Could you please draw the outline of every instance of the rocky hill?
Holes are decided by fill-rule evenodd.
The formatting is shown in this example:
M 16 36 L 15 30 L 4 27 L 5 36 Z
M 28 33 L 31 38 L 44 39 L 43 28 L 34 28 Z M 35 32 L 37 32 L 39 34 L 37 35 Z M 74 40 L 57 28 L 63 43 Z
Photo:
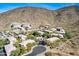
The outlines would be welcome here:
M 40 25 L 53 24 L 54 22 L 54 12 L 49 10 L 40 8 L 26 7 L 22 7 L 20 8 L 16 8 L 18 9 L 11 10 L 7 12 L 0 14 L 0 25 L 1 27 L 0 28 L 3 29 L 7 27 L 9 27 L 7 26 L 13 22 L 22 22 L 29 23 L 33 25 L 33 27 L 38 27 Z
M 34 26 L 32 27 L 39 27 L 37 26 L 42 25 L 51 24 L 53 26 L 62 26 L 66 28 L 68 27 L 72 27 L 73 24 L 75 27 L 74 23 L 75 25 L 77 21 L 78 24 L 79 18 L 79 10 L 78 6 L 67 6 L 69 7 L 64 7 L 57 10 L 49 10 L 41 8 L 27 7 L 15 8 L 17 9 L 10 10 L 6 12 L 0 14 L 0 30 L 2 30 L 8 27 L 8 25 L 12 23 L 13 22 L 21 22 L 30 23 Z

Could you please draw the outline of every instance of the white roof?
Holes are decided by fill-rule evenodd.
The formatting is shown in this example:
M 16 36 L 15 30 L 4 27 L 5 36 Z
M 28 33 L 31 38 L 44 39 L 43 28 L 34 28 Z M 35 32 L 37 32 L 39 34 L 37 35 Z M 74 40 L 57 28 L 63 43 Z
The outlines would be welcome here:
M 44 30 L 47 32 L 53 32 L 50 30 Z
M 25 39 L 28 37 L 22 34 L 17 35 L 23 40 L 27 40 Z
M 42 35 L 45 33 L 41 31 L 38 31 L 38 33 L 40 33 Z
M 31 28 L 31 24 L 22 23 L 24 24 L 22 24 L 24 28 L 25 27 Z
M 56 31 L 56 28 L 51 28 L 52 31 Z
M 54 37 L 46 39 L 51 42 L 53 42 L 57 40 L 59 40 L 59 38 L 57 37 Z
M 11 52 L 12 51 L 17 49 L 15 48 L 17 47 L 13 46 L 13 44 L 9 44 L 4 46 L 5 48 L 6 54 L 9 56 Z
M 65 33 L 65 31 L 62 27 L 58 27 L 55 29 L 59 29 L 61 30 L 56 32 L 60 33 Z
M 50 35 L 57 36 L 60 34 L 53 33 Z
M 63 38 L 65 37 L 61 34 L 59 34 L 60 39 L 61 38 Z
M 36 37 L 36 39 L 40 41 L 45 39 L 42 37 Z
M 14 42 L 16 42 L 16 38 L 12 36 L 8 37 L 8 38 L 11 44 Z
M 18 34 L 21 32 L 21 29 L 14 29 L 11 31 L 15 33 Z
M 22 24 L 15 22 L 11 24 L 11 25 L 15 26 L 13 28 L 21 27 L 19 26 Z

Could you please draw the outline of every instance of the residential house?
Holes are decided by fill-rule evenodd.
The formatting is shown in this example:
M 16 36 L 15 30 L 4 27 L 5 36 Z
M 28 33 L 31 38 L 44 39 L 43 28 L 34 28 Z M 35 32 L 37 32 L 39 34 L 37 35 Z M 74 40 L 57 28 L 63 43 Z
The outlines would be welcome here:
M 19 34 L 18 37 L 23 41 L 27 39 L 27 36 L 23 35 L 24 34 Z
M 27 30 L 32 28 L 31 25 L 32 24 L 28 24 L 24 23 L 20 25 L 22 26 L 20 27 L 22 27 Z
M 56 32 L 59 34 L 63 34 L 61 35 L 65 34 L 65 30 L 61 27 L 57 27 L 56 30 Z
M 8 44 L 4 46 L 7 56 L 9 56 L 11 53 L 11 51 L 16 50 L 16 47 L 12 44 Z
M 16 42 L 16 38 L 13 36 L 8 37 L 7 38 L 10 42 L 10 44 L 12 44 Z

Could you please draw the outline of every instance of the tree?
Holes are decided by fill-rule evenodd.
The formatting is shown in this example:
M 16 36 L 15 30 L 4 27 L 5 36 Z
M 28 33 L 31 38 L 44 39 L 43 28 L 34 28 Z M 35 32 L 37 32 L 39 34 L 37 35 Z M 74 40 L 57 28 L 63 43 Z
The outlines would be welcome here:
M 16 44 L 12 44 L 17 48 L 20 48 L 20 46 L 18 42 L 14 43 Z
M 31 47 L 28 47 L 26 50 L 28 53 L 31 49 Z
M 39 35 L 41 34 L 36 31 L 35 31 L 31 34 L 37 37 L 37 36 L 41 36 Z
M 13 51 L 12 50 L 10 56 L 19 56 L 20 52 L 20 51 L 21 50 L 17 49 Z
M 34 45 L 31 43 L 26 44 L 27 47 L 32 47 Z
M 0 47 L 3 47 L 4 45 L 4 40 L 0 40 Z
M 27 37 L 29 39 L 34 39 L 35 38 L 32 34 L 28 34 Z
M 11 52 L 11 56 L 18 56 L 24 54 L 26 51 L 25 47 L 18 44 L 14 44 L 17 49 Z
M 20 55 L 24 54 L 26 51 L 25 47 L 24 46 L 20 46 Z
M 31 49 L 35 44 L 36 43 L 29 43 L 25 46 L 27 46 L 27 49 L 26 49 L 28 53 Z
M 71 39 L 71 34 L 68 32 L 67 31 L 64 35 L 65 38 L 70 39 Z
M 5 45 L 10 43 L 11 42 L 7 39 L 3 41 L 5 42 L 4 43 Z
M 48 38 L 50 37 L 49 32 L 44 32 L 43 37 Z
M 0 39 L 0 47 L 3 47 L 5 45 L 10 43 L 11 42 L 7 39 Z
M 16 38 L 16 39 L 18 43 L 22 42 L 21 38 Z

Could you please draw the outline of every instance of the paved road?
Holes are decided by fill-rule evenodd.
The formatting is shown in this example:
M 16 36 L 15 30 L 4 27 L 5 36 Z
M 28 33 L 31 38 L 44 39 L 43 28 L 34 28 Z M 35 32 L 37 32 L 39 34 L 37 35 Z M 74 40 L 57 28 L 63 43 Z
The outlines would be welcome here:
M 6 54 L 4 48 L 0 48 L 0 56 L 6 56 Z
M 29 54 L 25 56 L 34 56 L 43 52 L 46 51 L 46 47 L 42 46 L 38 46 L 32 49 L 34 50 Z

